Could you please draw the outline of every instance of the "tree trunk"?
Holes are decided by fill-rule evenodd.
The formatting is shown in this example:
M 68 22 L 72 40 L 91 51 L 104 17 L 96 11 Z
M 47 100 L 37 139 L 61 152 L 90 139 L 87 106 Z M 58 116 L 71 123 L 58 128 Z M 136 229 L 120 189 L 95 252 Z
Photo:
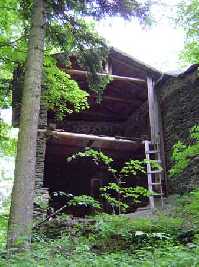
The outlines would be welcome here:
M 41 84 L 44 50 L 45 26 L 45 5 L 44 0 L 33 0 L 32 25 L 30 33 L 26 66 L 24 82 L 23 95 L 21 111 L 19 136 L 17 148 L 17 153 L 15 167 L 15 177 L 11 200 L 11 205 L 8 229 L 7 248 L 28 248 L 31 241 L 33 209 L 33 199 L 34 195 L 35 173 L 36 151 L 36 144 L 38 123 L 40 104 Z

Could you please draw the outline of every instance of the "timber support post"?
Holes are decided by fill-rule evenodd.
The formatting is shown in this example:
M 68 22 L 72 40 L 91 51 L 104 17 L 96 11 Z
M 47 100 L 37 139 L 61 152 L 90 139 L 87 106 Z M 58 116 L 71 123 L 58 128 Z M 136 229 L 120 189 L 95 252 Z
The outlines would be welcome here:
M 151 144 L 157 146 L 158 150 L 159 150 L 160 158 L 157 158 L 163 169 L 162 174 L 162 181 L 164 184 L 164 188 L 166 185 L 165 183 L 166 179 L 166 170 L 165 165 L 166 167 L 165 161 L 164 144 L 163 131 L 161 113 L 160 109 L 158 96 L 156 91 L 155 84 L 152 78 L 151 77 L 147 77 L 148 96 L 149 116 L 150 123 L 151 137 Z

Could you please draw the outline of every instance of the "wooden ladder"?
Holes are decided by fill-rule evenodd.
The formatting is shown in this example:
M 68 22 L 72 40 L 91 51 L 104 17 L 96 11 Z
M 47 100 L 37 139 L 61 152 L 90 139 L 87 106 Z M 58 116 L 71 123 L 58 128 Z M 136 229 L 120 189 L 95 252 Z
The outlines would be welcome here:
M 151 160 L 155 161 L 156 162 L 162 167 L 161 155 L 160 150 L 160 145 L 158 144 L 152 144 L 152 142 L 147 140 L 144 141 L 145 149 L 145 154 L 147 162 L 147 171 L 148 185 L 148 189 L 151 195 L 149 197 L 150 208 L 153 209 L 151 210 L 155 209 L 155 198 L 156 196 L 161 198 L 161 205 L 163 209 L 164 201 L 164 197 L 162 185 L 163 177 L 163 169 L 157 170 L 153 170 L 153 168 L 151 165 Z M 155 158 L 151 159 L 151 157 L 153 154 Z M 153 148 L 153 149 L 151 148 L 152 146 Z

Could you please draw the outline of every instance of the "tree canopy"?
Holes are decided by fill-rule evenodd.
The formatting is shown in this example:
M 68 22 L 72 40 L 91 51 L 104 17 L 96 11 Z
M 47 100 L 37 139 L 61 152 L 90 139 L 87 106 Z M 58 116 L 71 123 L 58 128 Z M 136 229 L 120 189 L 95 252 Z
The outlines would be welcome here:
M 72 53 L 77 53 L 79 63 L 85 67 L 92 75 L 89 76 L 90 88 L 100 93 L 106 83 L 107 77 L 103 78 L 95 75 L 102 70 L 101 59 L 106 58 L 108 49 L 103 39 L 96 32 L 93 23 L 88 20 L 88 16 L 98 20 L 106 16 L 121 16 L 128 20 L 133 16 L 137 17 L 141 23 L 146 22 L 149 17 L 149 2 L 141 3 L 135 0 L 121 1 L 78 1 L 68 0 L 52 1 L 47 1 L 47 16 L 45 48 L 45 58 L 44 62 L 45 74 L 44 82 L 48 91 L 45 96 L 46 103 L 49 109 L 56 107 L 60 112 L 60 117 L 66 112 L 78 111 L 87 107 L 87 98 L 88 94 L 81 90 L 75 81 L 71 80 L 70 76 L 58 68 L 56 64 L 56 60 L 49 56 L 56 53 L 64 53 L 62 59 L 66 65 L 69 63 L 69 55 Z M 17 66 L 23 66 L 25 62 L 27 51 L 28 34 L 30 29 L 32 1 L 18 1 L 4 0 L 0 5 L 0 25 L 1 29 L 0 44 L 0 62 L 1 66 L 0 77 L 0 107 L 7 107 L 10 103 L 11 99 L 10 82 L 14 68 Z M 68 109 L 60 103 L 64 100 L 70 104 Z
M 179 4 L 178 15 L 177 23 L 181 25 L 185 31 L 186 36 L 185 47 L 184 52 L 183 50 L 182 56 L 183 60 L 190 63 L 198 63 L 199 61 L 199 31 L 199 1 L 197 0 L 192 0 L 190 1 L 183 1 Z

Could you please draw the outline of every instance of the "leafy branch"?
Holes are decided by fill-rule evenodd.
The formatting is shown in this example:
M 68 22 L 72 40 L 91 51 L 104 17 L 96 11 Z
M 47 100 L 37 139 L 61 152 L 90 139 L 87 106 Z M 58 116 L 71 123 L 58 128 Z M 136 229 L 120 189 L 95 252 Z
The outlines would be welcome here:
M 11 126 L 10 126 L 1 120 L 0 121 L 0 153 L 1 151 L 4 155 L 11 156 L 15 155 L 16 149 L 17 140 L 16 138 L 12 136 L 11 129 L 12 129 Z
M 189 164 L 191 160 L 192 159 L 197 156 L 199 155 L 199 125 L 195 125 L 190 131 L 190 137 L 192 141 L 192 144 L 188 145 L 183 144 L 181 141 L 179 141 L 173 146 L 172 159 L 174 163 L 174 164 L 170 170 L 170 175 L 173 176 L 177 176 L 181 174 L 186 168 Z
M 119 213 L 126 210 L 129 206 L 128 202 L 135 203 L 139 202 L 141 197 L 149 196 L 148 190 L 140 186 L 134 187 L 125 187 L 125 183 L 126 183 L 125 179 L 131 175 L 136 175 L 139 173 L 145 173 L 146 162 L 138 160 L 130 160 L 126 162 L 123 167 L 119 170 L 113 168 L 112 165 L 115 162 L 112 158 L 106 155 L 101 151 L 96 150 L 88 148 L 83 152 L 80 152 L 75 154 L 67 159 L 68 161 L 75 160 L 79 158 L 85 158 L 83 157 L 91 158 L 95 162 L 96 166 L 104 166 L 112 175 L 114 179 L 114 182 L 108 183 L 105 187 L 100 188 L 101 196 L 106 202 L 110 204 L 113 210 L 113 214 L 117 208 Z

